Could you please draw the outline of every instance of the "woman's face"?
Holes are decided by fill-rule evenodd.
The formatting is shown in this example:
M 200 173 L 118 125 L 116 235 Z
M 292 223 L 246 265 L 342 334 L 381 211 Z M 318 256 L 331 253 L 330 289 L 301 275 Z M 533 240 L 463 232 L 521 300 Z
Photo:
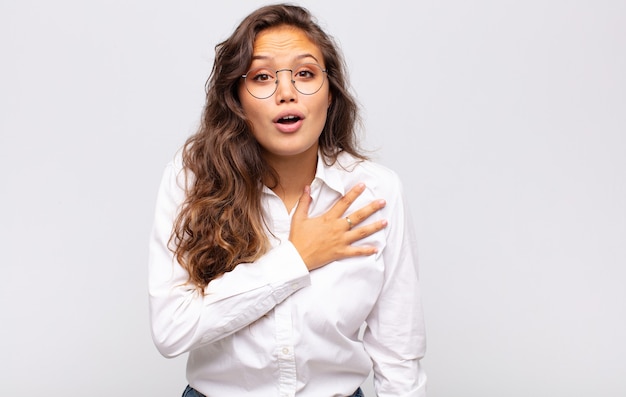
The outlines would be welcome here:
M 273 158 L 281 158 L 317 154 L 319 137 L 326 122 L 327 110 L 330 105 L 331 98 L 326 73 L 321 89 L 312 95 L 305 95 L 297 91 L 290 79 L 289 70 L 277 73 L 278 85 L 273 95 L 264 99 L 259 99 L 250 94 L 242 80 L 239 89 L 239 95 L 243 109 L 252 127 L 252 133 L 261 146 L 266 159 Z M 309 63 L 319 64 L 325 70 L 324 59 L 318 46 L 311 42 L 302 30 L 287 25 L 264 30 L 258 34 L 254 44 L 252 61 L 248 68 L 250 70 L 263 67 L 273 71 L 285 69 L 294 69 L 297 65 Z

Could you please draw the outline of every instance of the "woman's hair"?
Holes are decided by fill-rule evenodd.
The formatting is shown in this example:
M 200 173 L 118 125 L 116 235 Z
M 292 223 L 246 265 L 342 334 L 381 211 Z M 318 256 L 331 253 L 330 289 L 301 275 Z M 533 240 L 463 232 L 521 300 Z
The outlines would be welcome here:
M 238 263 L 254 261 L 267 251 L 269 246 L 261 203 L 262 180 L 278 185 L 278 175 L 261 157 L 260 147 L 252 134 L 239 98 L 239 85 L 251 62 L 255 39 L 262 30 L 279 26 L 291 26 L 302 30 L 321 50 L 328 73 L 328 80 L 332 101 L 328 111 L 327 120 L 319 139 L 320 150 L 326 162 L 332 164 L 342 150 L 363 159 L 357 148 L 356 134 L 359 121 L 357 103 L 349 92 L 344 60 L 332 38 L 325 33 L 306 9 L 296 6 L 283 4 L 262 7 L 245 18 L 230 37 L 215 47 L 215 60 L 206 87 L 206 100 L 200 129 L 187 140 L 183 148 L 183 167 L 189 177 L 186 184 L 186 198 L 176 219 L 170 241 L 174 246 L 173 250 L 179 263 L 189 272 L 190 282 L 202 291 L 211 280 L 233 269 Z

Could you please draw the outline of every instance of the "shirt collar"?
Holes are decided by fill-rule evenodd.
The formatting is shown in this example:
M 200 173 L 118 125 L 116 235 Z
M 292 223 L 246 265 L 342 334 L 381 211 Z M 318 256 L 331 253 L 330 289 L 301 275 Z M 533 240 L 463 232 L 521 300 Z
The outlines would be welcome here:
M 312 184 L 312 189 L 318 184 L 324 183 L 333 190 L 337 191 L 341 196 L 345 195 L 345 188 L 341 178 L 341 171 L 337 168 L 341 166 L 338 164 L 339 158 L 331 165 L 327 165 L 324 157 L 322 153 L 318 151 L 318 156 L 316 172 L 314 180 Z

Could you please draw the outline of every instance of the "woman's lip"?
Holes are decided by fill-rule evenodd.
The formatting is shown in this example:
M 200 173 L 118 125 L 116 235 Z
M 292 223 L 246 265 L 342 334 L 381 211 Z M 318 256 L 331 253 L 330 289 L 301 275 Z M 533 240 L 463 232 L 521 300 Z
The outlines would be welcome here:
M 287 134 L 296 132 L 302 125 L 303 121 L 303 119 L 298 119 L 297 121 L 290 123 L 284 123 L 274 122 L 274 124 L 279 131 Z

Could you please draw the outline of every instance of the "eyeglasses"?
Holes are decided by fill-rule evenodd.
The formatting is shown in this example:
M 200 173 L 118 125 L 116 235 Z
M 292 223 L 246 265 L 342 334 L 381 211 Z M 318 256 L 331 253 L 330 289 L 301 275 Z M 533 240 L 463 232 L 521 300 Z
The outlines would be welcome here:
M 289 71 L 291 74 L 291 81 L 297 91 L 305 95 L 312 95 L 319 91 L 323 85 L 325 73 L 328 73 L 327 69 L 323 69 L 320 65 L 310 63 L 299 65 L 291 69 L 272 70 L 266 67 L 253 69 L 241 76 L 244 80 L 247 91 L 253 96 L 258 99 L 265 99 L 270 97 L 276 92 L 279 82 L 277 73 Z

